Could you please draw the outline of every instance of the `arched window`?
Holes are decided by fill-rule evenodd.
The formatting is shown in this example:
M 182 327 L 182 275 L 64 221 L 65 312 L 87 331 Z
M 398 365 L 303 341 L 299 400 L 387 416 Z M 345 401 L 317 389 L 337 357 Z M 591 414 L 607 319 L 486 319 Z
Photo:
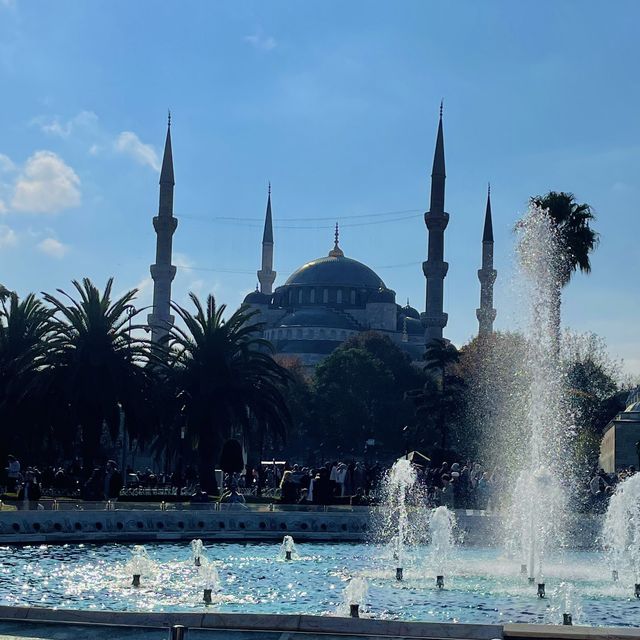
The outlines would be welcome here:
M 356 293 L 355 289 L 352 289 L 350 293 L 350 301 L 351 305 L 355 305 L 356 301 Z
M 298 293 L 298 303 L 301 304 L 302 304 L 303 300 L 303 291 L 301 288 Z
M 311 304 L 315 303 L 315 289 L 311 289 L 310 294 L 310 302 Z
M 341 289 L 338 289 L 337 292 L 337 303 L 340 304 L 342 303 L 343 299 L 343 293 Z
M 329 299 L 329 293 L 328 289 L 325 288 L 323 291 L 323 303 L 328 303 Z

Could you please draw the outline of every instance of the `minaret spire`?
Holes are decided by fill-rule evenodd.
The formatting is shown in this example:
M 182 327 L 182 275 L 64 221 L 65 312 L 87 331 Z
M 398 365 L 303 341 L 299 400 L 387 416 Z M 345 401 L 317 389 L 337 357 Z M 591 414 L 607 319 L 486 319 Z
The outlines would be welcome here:
M 490 335 L 493 331 L 493 325 L 496 315 L 496 311 L 493 307 L 493 286 L 497 276 L 497 272 L 493 267 L 493 258 L 494 240 L 493 236 L 491 202 L 491 188 L 489 183 L 488 188 L 482 243 L 482 267 L 478 271 L 478 278 L 480 282 L 480 306 L 476 311 L 476 315 L 479 322 L 479 335 L 482 336 Z
M 153 218 L 153 225 L 157 235 L 155 264 L 150 267 L 151 275 L 154 282 L 153 303 L 153 310 L 147 320 L 151 330 L 151 340 L 156 345 L 164 342 L 174 322 L 174 318 L 171 314 L 171 285 L 176 273 L 176 267 L 172 265 L 172 237 L 176 229 L 178 222 L 173 213 L 174 176 L 171 137 L 171 115 L 169 111 L 166 137 L 159 183 L 160 187 L 158 215 Z
M 343 257 L 344 253 L 339 246 L 339 225 L 337 221 L 335 225 L 334 240 L 334 248 L 328 253 L 329 257 Z
M 262 242 L 262 255 L 261 268 L 257 273 L 261 293 L 271 295 L 274 281 L 276 277 L 276 273 L 273 269 L 273 250 L 274 246 L 271 199 L 271 184 L 269 181 L 268 186 L 268 197 L 265 218 L 265 223 Z
M 443 328 L 447 325 L 448 316 L 443 310 L 444 288 L 444 282 L 448 269 L 448 263 L 444 261 L 444 232 L 449 222 L 449 214 L 444 211 L 445 195 L 445 181 L 446 177 L 445 166 L 442 103 L 441 103 L 431 179 L 431 187 L 430 208 L 424 217 L 428 232 L 428 254 L 427 259 L 423 264 L 423 272 L 426 278 L 426 312 L 423 317 L 423 323 L 425 327 L 425 343 L 443 338 Z

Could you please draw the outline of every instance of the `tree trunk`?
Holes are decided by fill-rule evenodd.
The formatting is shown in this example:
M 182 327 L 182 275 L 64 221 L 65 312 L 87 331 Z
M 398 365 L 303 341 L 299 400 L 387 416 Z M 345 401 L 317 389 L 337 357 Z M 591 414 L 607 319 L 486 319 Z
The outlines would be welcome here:
M 101 420 L 96 424 L 89 423 L 82 426 L 82 442 L 83 474 L 86 479 L 91 475 L 94 469 L 98 465 L 100 454 L 100 441 L 102 433 L 102 422 Z

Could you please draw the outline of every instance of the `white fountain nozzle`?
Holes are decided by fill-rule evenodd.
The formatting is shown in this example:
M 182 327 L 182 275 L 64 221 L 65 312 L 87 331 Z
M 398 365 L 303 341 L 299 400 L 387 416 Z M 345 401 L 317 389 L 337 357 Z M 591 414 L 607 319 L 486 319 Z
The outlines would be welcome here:
M 444 587 L 444 576 L 442 575 L 437 575 L 436 578 L 436 585 L 438 589 L 443 589 Z
M 210 588 L 205 588 L 203 591 L 203 600 L 205 604 L 211 604 L 212 602 L 212 589 Z
M 357 603 L 351 603 L 350 606 L 350 617 L 355 618 L 359 618 L 359 609 L 360 605 Z
M 570 613 L 563 613 L 563 625 L 565 625 L 569 626 L 573 624 L 572 621 L 572 614 Z
M 539 598 L 545 598 L 546 593 L 545 592 L 545 583 L 538 583 L 537 594 Z
M 636 598 L 640 598 L 640 583 L 636 583 L 634 586 L 634 594 Z
M 292 560 L 292 551 L 288 550 L 286 550 L 285 553 L 285 560 L 289 560 L 288 561 Z
M 615 583 L 616 582 L 619 580 L 619 575 L 618 570 L 614 570 L 616 569 L 612 570 L 612 579 Z
M 141 586 L 140 585 L 140 578 L 141 578 L 140 574 L 133 574 L 132 585 L 132 586 L 137 587 Z
M 528 571 L 527 565 L 525 564 L 521 564 L 520 569 L 520 574 L 523 575 L 527 575 Z
M 403 579 L 403 568 L 401 567 L 397 567 L 396 570 L 396 580 L 398 581 L 402 581 Z

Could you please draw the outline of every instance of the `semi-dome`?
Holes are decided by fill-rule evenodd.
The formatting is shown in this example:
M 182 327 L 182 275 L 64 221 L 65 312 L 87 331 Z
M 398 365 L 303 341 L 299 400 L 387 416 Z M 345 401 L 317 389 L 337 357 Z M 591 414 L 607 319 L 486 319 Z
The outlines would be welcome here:
M 400 309 L 400 314 L 406 316 L 404 317 L 420 320 L 420 314 L 417 309 L 410 306 L 409 302 L 408 300 L 406 305 Z
M 271 297 L 268 295 L 261 292 L 256 289 L 256 290 L 250 293 L 245 297 L 243 302 L 246 304 L 262 304 L 266 305 L 269 304 Z

